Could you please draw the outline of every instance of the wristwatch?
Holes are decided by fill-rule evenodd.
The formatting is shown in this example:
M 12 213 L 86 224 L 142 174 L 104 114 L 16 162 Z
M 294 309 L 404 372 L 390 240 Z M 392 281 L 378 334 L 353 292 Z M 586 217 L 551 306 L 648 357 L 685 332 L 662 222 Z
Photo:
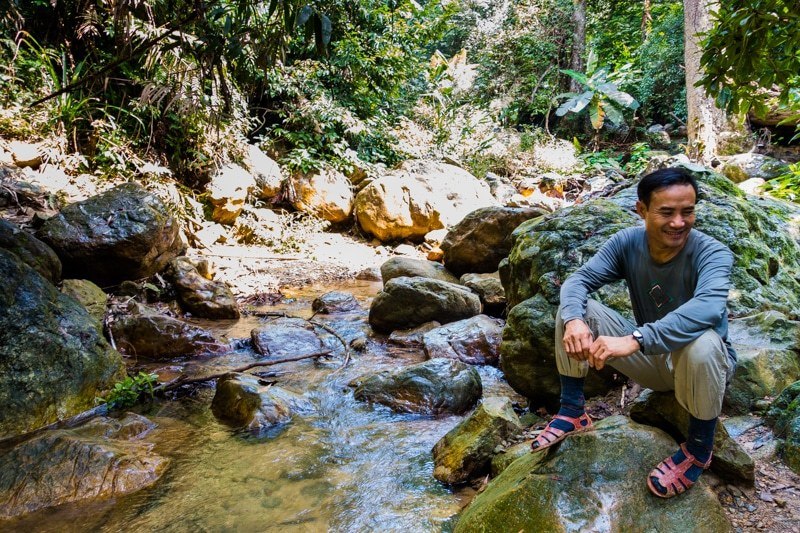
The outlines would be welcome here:
M 637 329 L 632 332 L 632 335 L 639 345 L 642 350 L 644 349 L 644 342 L 642 333 Z

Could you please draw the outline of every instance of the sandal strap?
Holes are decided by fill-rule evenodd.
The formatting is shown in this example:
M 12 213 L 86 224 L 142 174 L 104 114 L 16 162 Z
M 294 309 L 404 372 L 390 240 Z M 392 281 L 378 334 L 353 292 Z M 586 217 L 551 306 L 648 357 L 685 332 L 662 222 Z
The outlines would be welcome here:
M 557 414 L 552 417 L 553 420 L 558 419 L 569 423 L 573 425 L 575 429 L 588 427 L 592 423 L 590 418 L 589 418 L 588 414 L 584 413 L 582 415 L 576 418 L 574 417 L 570 417 L 565 415 Z M 550 424 L 548 422 L 548 427 Z
M 713 453 L 710 455 L 708 460 L 704 463 L 698 461 L 694 455 L 689 452 L 685 442 L 680 444 L 680 448 L 686 457 L 687 459 L 691 461 L 693 465 L 703 469 L 708 469 L 712 461 Z

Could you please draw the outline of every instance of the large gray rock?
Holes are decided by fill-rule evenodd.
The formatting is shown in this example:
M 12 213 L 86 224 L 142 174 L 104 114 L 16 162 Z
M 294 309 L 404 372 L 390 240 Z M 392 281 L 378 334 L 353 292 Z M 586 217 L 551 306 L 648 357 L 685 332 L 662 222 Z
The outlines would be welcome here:
M 348 312 L 357 310 L 361 308 L 360 304 L 352 294 L 339 291 L 332 291 L 324 294 L 315 299 L 312 303 L 312 310 L 317 313 L 327 314 Z
M 406 329 L 434 320 L 444 324 L 477 315 L 481 310 L 479 297 L 463 286 L 433 279 L 418 277 L 399 277 L 390 280 L 372 302 L 369 314 L 369 323 L 377 332 L 388 333 L 396 329 Z
M 775 436 L 781 439 L 778 444 L 777 451 L 791 469 L 800 475 L 800 380 L 783 390 L 773 402 L 767 414 L 767 418 L 774 426 Z
M 137 184 L 127 183 L 116 187 L 102 194 L 68 206 L 57 215 L 47 220 L 39 230 L 38 236 L 57 253 L 63 264 L 64 277 L 89 279 L 102 287 L 117 284 L 125 280 L 133 280 L 147 277 L 160 271 L 174 258 L 186 249 L 179 236 L 179 224 L 162 201 Z
M 459 276 L 468 273 L 486 273 L 496 271 L 501 260 L 509 254 L 512 242 L 510 238 L 512 231 L 523 222 L 544 215 L 546 211 L 536 208 L 519 208 L 494 206 L 479 209 L 470 213 L 450 229 L 440 246 L 444 253 L 444 262 L 448 270 Z
M 187 257 L 178 257 L 171 262 L 168 271 L 168 275 L 176 290 L 181 307 L 196 317 L 216 319 L 236 319 L 240 317 L 238 304 L 229 286 L 223 282 L 208 279 L 200 274 L 195 264 Z
M 98 324 L 76 300 L 59 292 L 49 281 L 10 252 L 0 249 L 0 364 L 0 439 L 17 435 L 74 415 L 94 406 L 94 398 L 125 377 L 124 364 L 120 355 L 106 341 Z
M 458 484 L 487 473 L 496 447 L 516 432 L 521 431 L 521 425 L 509 398 L 487 397 L 470 416 L 459 424 L 438 441 L 432 450 L 434 461 L 434 478 L 448 484 Z
M 180 356 L 219 351 L 222 347 L 209 331 L 181 320 L 161 314 L 154 310 L 143 305 L 133 303 L 128 307 L 131 314 L 119 317 L 111 323 L 110 328 L 118 349 L 129 356 L 160 360 Z
M 503 286 L 499 276 L 499 272 L 475 274 L 465 274 L 461 276 L 460 283 L 474 291 L 479 297 L 485 313 L 490 316 L 499 317 L 503 316 L 506 309 L 507 303 Z
M 423 337 L 423 344 L 427 357 L 432 359 L 438 357 L 456 359 L 468 364 L 479 365 L 497 365 L 499 358 L 499 347 L 501 340 L 504 321 L 483 315 L 478 315 L 470 318 L 450 323 L 425 333 Z
M 675 442 L 660 430 L 637 424 L 620 415 L 598 422 L 596 431 L 574 436 L 564 441 L 555 452 L 528 453 L 510 465 L 479 494 L 462 513 L 455 528 L 455 533 L 509 531 L 634 531 L 729 532 L 731 527 L 715 494 L 703 479 L 685 495 L 669 500 L 660 500 L 650 494 L 645 481 L 647 474 L 659 462 L 674 452 Z
M 523 223 L 513 232 L 514 245 L 507 261 L 501 265 L 500 272 L 510 307 L 534 297 L 538 299 L 536 305 L 525 304 L 528 310 L 510 311 L 501 349 L 501 365 L 509 382 L 518 392 L 529 397 L 549 397 L 555 401 L 558 388 L 551 385 L 555 378 L 553 317 L 558 304 L 561 284 L 571 273 L 588 260 L 614 232 L 640 223 L 633 211 L 636 197 L 635 186 L 630 186 L 611 198 L 592 201 L 564 209 L 551 215 Z M 800 208 L 784 202 L 748 197 L 722 176 L 691 166 L 700 183 L 700 198 L 697 205 L 697 228 L 722 242 L 733 251 L 735 259 L 732 275 L 733 288 L 729 300 L 729 311 L 735 316 L 744 316 L 770 309 L 792 314 L 800 307 L 800 248 L 795 238 Z M 596 298 L 625 315 L 631 317 L 630 302 L 624 284 L 618 283 L 597 291 Z M 536 340 L 525 340 L 531 330 L 538 332 Z M 537 320 L 537 315 L 541 317 L 539 324 L 527 324 L 524 319 Z M 533 368 L 536 378 L 530 377 Z
M 384 285 L 392 279 L 403 276 L 408 277 L 423 277 L 458 284 L 460 280 L 450 272 L 442 265 L 436 262 L 405 257 L 392 257 L 381 265 L 380 269 L 382 278 Z
M 721 170 L 722 174 L 735 183 L 739 183 L 754 178 L 769 180 L 787 171 L 787 165 L 780 160 L 760 154 L 752 153 L 745 153 L 731 156 L 724 162 Z
M 106 418 L 97 419 L 84 429 L 48 431 L 22 443 L 0 456 L 0 518 L 18 517 L 35 511 L 69 503 L 84 502 L 121 497 L 155 484 L 166 470 L 169 460 L 152 452 L 153 445 L 136 439 L 147 431 L 149 421 L 137 415 L 129 415 L 120 421 Z
M 67 279 L 62 281 L 61 292 L 73 298 L 86 308 L 89 313 L 98 323 L 101 330 L 104 320 L 108 296 L 100 287 L 88 280 Z
M 0 219 L 0 248 L 7 250 L 17 255 L 22 261 L 30 266 L 49 281 L 54 284 L 59 282 L 61 278 L 62 264 L 55 252 L 43 242 L 13 223 Z
M 473 407 L 482 394 L 482 384 L 480 376 L 474 368 L 458 361 L 449 359 L 437 358 L 404 368 L 380 372 L 355 379 L 349 385 L 355 388 L 354 395 L 358 400 L 385 405 L 397 412 L 416 413 L 435 415 L 446 414 L 461 414 Z
M 630 410 L 630 416 L 634 421 L 658 427 L 672 435 L 680 442 L 684 442 L 687 438 L 689 422 L 689 414 L 677 401 L 673 392 L 654 392 L 646 389 L 635 401 Z M 711 468 L 722 477 L 735 481 L 744 481 L 752 483 L 755 477 L 755 465 L 753 460 L 746 452 L 734 439 L 730 437 L 726 428 L 722 422 L 718 422 L 715 437 L 712 463 Z
M 324 350 L 324 346 L 311 324 L 303 319 L 283 317 L 272 320 L 263 326 L 251 330 L 251 340 L 256 351 L 262 355 L 272 357 L 285 357 L 300 356 L 318 352 Z
M 479 208 L 498 205 L 488 187 L 465 170 L 449 164 L 417 160 L 405 161 L 398 169 L 391 171 L 363 188 L 356 197 L 354 211 L 359 224 L 366 232 L 385 242 L 402 239 L 421 240 L 429 231 L 450 226 L 460 221 L 465 214 Z

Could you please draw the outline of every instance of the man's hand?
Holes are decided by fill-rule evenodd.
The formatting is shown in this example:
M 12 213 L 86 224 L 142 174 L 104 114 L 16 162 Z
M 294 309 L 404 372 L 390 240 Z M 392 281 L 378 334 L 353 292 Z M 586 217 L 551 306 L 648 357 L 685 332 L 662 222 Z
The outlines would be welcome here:
M 584 361 L 590 359 L 590 349 L 594 339 L 591 331 L 584 321 L 580 319 L 573 319 L 566 323 L 563 338 L 563 345 L 568 356 L 579 361 Z
M 628 356 L 640 349 L 639 344 L 632 335 L 622 337 L 600 336 L 590 345 L 588 361 L 590 366 L 600 371 L 604 366 L 607 359 L 615 357 L 623 357 Z

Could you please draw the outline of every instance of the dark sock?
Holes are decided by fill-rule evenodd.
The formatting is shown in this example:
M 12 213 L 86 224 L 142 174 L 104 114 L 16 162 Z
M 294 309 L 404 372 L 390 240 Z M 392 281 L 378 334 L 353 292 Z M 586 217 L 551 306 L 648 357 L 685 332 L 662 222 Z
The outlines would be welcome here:
M 560 375 L 561 389 L 561 394 L 560 398 L 561 404 L 558 414 L 574 418 L 580 417 L 585 412 L 584 408 L 585 402 L 583 391 L 585 379 Z M 552 426 L 563 431 L 571 431 L 575 429 L 573 424 L 567 422 L 562 420 L 557 419 L 552 421 Z
M 686 445 L 687 450 L 701 463 L 706 463 L 711 456 L 713 449 L 714 437 L 718 418 L 710 420 L 701 420 L 690 415 L 688 434 Z M 697 481 L 704 470 L 696 465 L 692 465 L 687 471 L 685 476 L 693 482 Z M 672 460 L 676 465 L 683 461 L 686 457 L 680 447 L 677 452 L 672 456 Z M 666 489 L 659 484 L 655 477 L 650 477 L 654 485 L 659 492 L 666 493 Z

